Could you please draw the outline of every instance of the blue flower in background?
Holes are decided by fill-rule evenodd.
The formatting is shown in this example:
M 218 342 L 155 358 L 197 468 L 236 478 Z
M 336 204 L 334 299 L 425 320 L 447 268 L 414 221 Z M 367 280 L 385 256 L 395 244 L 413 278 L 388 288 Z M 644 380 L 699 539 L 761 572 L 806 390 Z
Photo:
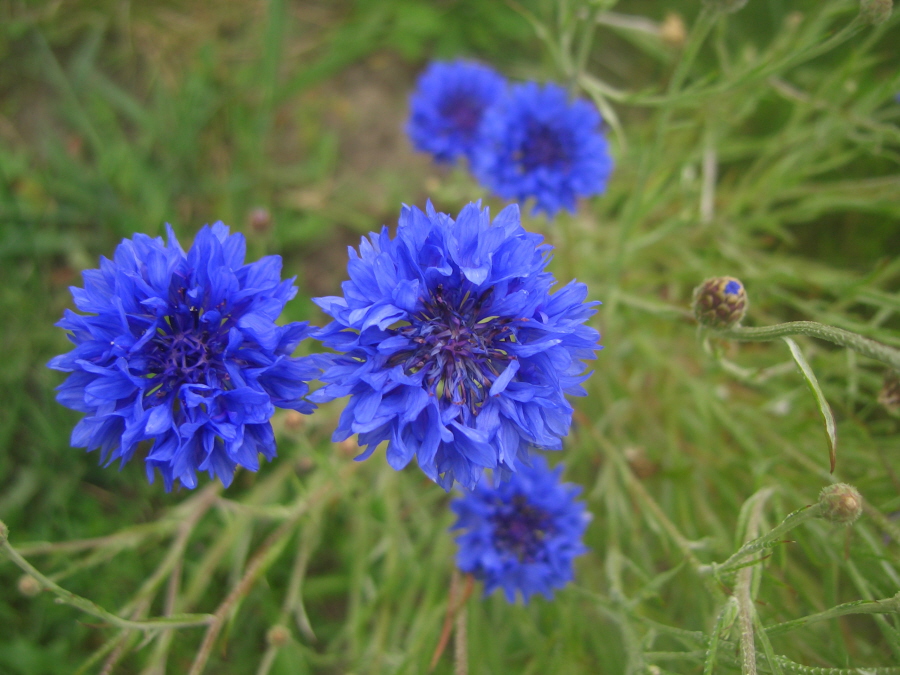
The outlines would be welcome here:
M 411 114 L 406 130 L 416 149 L 430 153 L 440 162 L 453 162 L 460 156 L 470 157 L 478 142 L 480 125 L 485 111 L 503 95 L 506 85 L 505 79 L 489 67 L 471 62 L 434 62 L 420 77 L 410 102 Z
M 229 486 L 237 465 L 257 471 L 260 452 L 269 460 L 277 454 L 270 419 L 276 406 L 308 413 L 315 407 L 301 398 L 309 391 L 306 382 L 319 374 L 322 357 L 291 358 L 291 353 L 309 331 L 306 322 L 276 326 L 275 320 L 296 292 L 292 279 L 281 281 L 281 256 L 269 256 L 245 266 L 245 240 L 242 234 L 231 235 L 224 224 L 203 227 L 186 255 L 168 227 L 168 243 L 139 233 L 121 242 L 112 261 L 101 257 L 100 268 L 83 272 L 84 288 L 70 288 L 80 315 L 68 310 L 57 325 L 67 330 L 76 349 L 50 360 L 49 367 L 72 373 L 58 389 L 57 401 L 85 415 L 72 432 L 71 445 L 99 451 L 105 465 L 119 458 L 123 466 L 134 454 L 140 441 L 153 442 L 145 461 L 149 481 L 158 468 L 169 491 L 176 479 L 187 488 L 197 487 L 197 471 L 207 471 Z
M 338 442 L 358 433 L 361 446 L 369 446 L 357 459 L 366 459 L 380 442 L 388 441 L 387 460 L 394 469 L 402 469 L 415 456 L 424 472 L 448 491 L 455 481 L 470 489 L 476 484 L 484 468 L 498 469 L 502 476 L 516 470 L 517 460 L 526 458 L 529 446 L 558 449 L 571 424 L 572 409 L 563 393 L 583 395 L 584 359 L 594 359 L 599 333 L 583 324 L 594 312 L 595 302 L 586 303 L 587 286 L 573 281 L 551 295 L 554 277 L 545 271 L 551 247 L 542 244 L 542 236 L 526 232 L 520 223 L 518 206 L 507 207 L 492 222 L 488 210 L 469 203 L 455 219 L 435 211 L 429 201 L 426 211 L 403 206 L 395 239 L 390 238 L 386 227 L 362 240 L 359 253 L 350 248 L 349 280 L 343 283 L 344 296 L 313 299 L 334 321 L 313 335 L 341 354 L 320 378 L 327 384 L 310 397 L 317 403 L 350 395 L 333 439 Z
M 450 507 L 459 517 L 452 529 L 466 530 L 456 540 L 459 546 L 457 564 L 460 570 L 484 581 L 486 596 L 500 586 L 509 602 L 514 602 L 518 590 L 526 603 L 532 594 L 539 593 L 551 600 L 553 589 L 562 587 L 574 578 L 573 559 L 587 551 L 581 540 L 591 517 L 583 502 L 574 499 L 581 491 L 580 486 L 559 482 L 562 466 L 549 470 L 545 458 L 535 455 L 530 466 L 522 466 L 510 480 L 494 486 L 484 477 L 472 492 L 452 502 Z
M 500 105 L 493 107 L 486 113 L 482 128 L 482 137 L 473 160 L 473 171 L 482 183 L 504 198 L 522 201 L 535 197 L 535 211 L 543 210 L 551 217 L 562 208 L 574 212 L 577 197 L 595 195 L 604 192 L 613 167 L 606 140 L 601 131 L 601 118 L 593 105 L 583 100 L 570 101 L 565 89 L 555 84 L 538 85 L 533 82 L 514 87 Z

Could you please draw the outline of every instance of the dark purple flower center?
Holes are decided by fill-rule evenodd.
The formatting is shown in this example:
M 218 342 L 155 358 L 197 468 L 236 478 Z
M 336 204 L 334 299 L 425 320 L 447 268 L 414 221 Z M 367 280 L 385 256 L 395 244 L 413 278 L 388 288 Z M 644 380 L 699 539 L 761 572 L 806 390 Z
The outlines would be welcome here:
M 468 137 L 473 136 L 480 123 L 484 110 L 484 104 L 471 96 L 458 93 L 445 99 L 439 107 L 440 113 L 443 117 L 451 122 L 450 126 L 452 130 Z
M 417 345 L 415 349 L 398 352 L 388 362 L 389 366 L 402 365 L 407 375 L 424 371 L 424 384 L 429 391 L 448 403 L 468 406 L 472 413 L 476 414 L 486 398 L 493 382 L 502 372 L 513 358 L 506 349 L 515 335 L 514 319 L 481 314 L 492 293 L 491 288 L 476 298 L 467 293 L 459 301 L 454 298 L 459 292 L 451 291 L 451 298 L 445 295 L 443 287 L 439 285 L 423 305 L 423 309 L 411 316 L 409 325 L 400 326 L 394 329 Z
M 552 533 L 553 525 L 551 516 L 544 511 L 531 505 L 523 495 L 516 495 L 510 504 L 499 503 L 497 512 L 490 517 L 493 528 L 493 539 L 495 547 L 500 551 L 514 556 L 521 562 L 534 562 L 540 557 L 546 536 Z
M 184 384 L 202 384 L 222 388 L 230 378 L 223 362 L 222 355 L 228 343 L 227 322 L 223 322 L 216 331 L 210 331 L 200 320 L 201 310 L 192 309 L 187 312 L 174 312 L 166 317 L 166 325 L 157 327 L 157 335 L 147 343 L 143 350 L 146 358 L 146 373 L 151 379 L 152 385 L 146 389 L 160 403 Z
M 546 125 L 536 123 L 529 126 L 521 147 L 520 160 L 525 169 L 529 171 L 542 167 L 557 169 L 562 168 L 570 162 L 569 152 L 560 136 L 559 132 Z

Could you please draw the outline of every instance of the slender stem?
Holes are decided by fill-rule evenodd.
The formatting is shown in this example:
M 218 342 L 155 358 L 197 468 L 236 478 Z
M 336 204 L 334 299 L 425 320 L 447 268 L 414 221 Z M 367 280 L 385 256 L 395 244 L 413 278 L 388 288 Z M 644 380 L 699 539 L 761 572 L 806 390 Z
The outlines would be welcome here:
M 169 629 L 207 625 L 216 618 L 208 614 L 185 614 L 168 617 L 136 621 L 123 618 L 112 613 L 96 604 L 61 587 L 42 574 L 18 553 L 8 542 L 8 527 L 0 520 L 0 548 L 18 567 L 38 581 L 42 586 L 55 594 L 58 602 L 70 605 L 120 628 L 146 631 L 151 630 Z
M 273 560 L 278 557 L 283 550 L 289 538 L 294 533 L 295 519 L 281 525 L 264 541 L 248 564 L 245 573 L 222 603 L 217 608 L 194 660 L 188 675 L 198 675 L 203 672 L 215 642 L 231 610 L 237 602 L 247 594 L 257 579 Z
M 756 664 L 756 653 L 754 640 L 753 619 L 754 610 L 750 590 L 752 578 L 752 568 L 745 568 L 740 571 L 735 593 L 737 598 L 739 609 L 738 614 L 740 633 L 741 668 L 743 675 L 756 675 L 757 671 Z
M 900 371 L 900 350 L 891 347 L 847 330 L 811 321 L 796 321 L 777 324 L 772 326 L 751 328 L 739 327 L 718 331 L 712 331 L 715 336 L 740 341 L 768 341 L 795 335 L 804 335 L 825 340 L 853 350 L 865 356 L 883 362 Z
M 448 643 L 454 624 L 454 620 L 458 612 L 464 607 L 474 588 L 474 577 L 470 574 L 466 575 L 466 585 L 460 593 L 461 577 L 459 570 L 454 566 L 450 582 L 447 611 L 438 644 L 432 656 L 428 672 L 433 672 Z
M 133 603 L 152 598 L 157 589 L 179 564 L 183 560 L 184 552 L 196 525 L 209 509 L 218 496 L 222 488 L 220 483 L 211 483 L 191 500 L 192 509 L 179 525 L 176 536 L 163 560 L 154 572 L 142 585 L 132 602 Z
M 702 565 L 698 570 L 704 574 L 716 574 L 729 571 L 733 568 L 740 567 L 743 559 L 750 555 L 768 548 L 771 543 L 777 540 L 791 530 L 806 521 L 821 515 L 821 506 L 817 503 L 802 508 L 788 515 L 781 523 L 766 534 L 746 543 L 735 553 L 724 562 L 719 564 Z
M 738 611 L 738 605 L 736 597 L 732 596 L 726 602 L 718 616 L 710 639 L 705 661 L 703 675 L 714 675 L 718 653 L 719 642 L 724 640 L 724 635 L 731 626 Z
M 669 536 L 692 566 L 698 570 L 702 570 L 705 566 L 701 564 L 693 550 L 690 542 L 678 529 L 635 476 L 617 450 L 610 445 L 607 445 L 609 455 L 614 461 L 627 487 L 635 497 L 642 501 L 650 513 L 654 516 L 661 527 Z
M 766 632 L 770 635 L 778 635 L 812 623 L 852 614 L 886 614 L 900 612 L 900 593 L 892 597 L 880 600 L 861 600 L 842 604 L 821 612 L 790 621 L 767 627 Z
M 190 669 L 189 675 L 199 675 L 204 671 L 215 642 L 233 608 L 250 590 L 261 574 L 281 555 L 288 540 L 294 533 L 298 521 L 311 507 L 327 497 L 334 488 L 334 482 L 329 480 L 313 492 L 297 501 L 292 507 L 293 515 L 272 532 L 256 551 L 246 566 L 244 574 L 216 610 Z M 356 463 L 347 466 L 341 476 L 354 471 Z
M 620 286 L 622 281 L 621 277 L 628 258 L 626 249 L 632 230 L 640 219 L 648 183 L 655 166 L 650 158 L 661 156 L 673 112 L 672 108 L 664 107 L 658 116 L 654 140 L 651 146 L 651 152 L 641 158 L 636 179 L 630 193 L 630 197 L 623 210 L 617 241 L 613 249 L 614 253 L 609 263 L 608 278 L 612 280 L 613 286 Z M 715 13 L 704 6 L 691 29 L 681 57 L 669 81 L 666 96 L 673 97 L 678 95 L 703 44 L 715 21 Z M 613 307 L 608 307 L 610 313 Z
M 752 595 L 753 567 L 744 567 L 738 571 L 735 595 L 738 606 L 738 618 L 740 630 L 740 645 L 742 669 L 743 675 L 757 675 L 756 651 L 754 637 L 755 609 Z M 762 517 L 763 508 L 774 490 L 770 488 L 765 488 L 754 495 L 752 508 L 747 526 L 747 536 L 751 541 L 757 537 Z
M 113 549 L 113 554 L 123 549 L 136 547 L 149 537 L 165 537 L 173 531 L 181 529 L 185 518 L 190 518 L 197 508 L 199 502 L 204 509 L 209 497 L 209 492 L 218 493 L 222 489 L 212 484 L 170 510 L 161 518 L 155 522 L 136 525 L 106 536 L 60 542 L 29 542 L 16 545 L 16 550 L 23 556 L 63 553 L 71 553 L 89 549 Z
M 309 641 L 315 642 L 317 638 L 310 624 L 304 605 L 301 590 L 307 567 L 312 551 L 318 543 L 321 514 L 321 507 L 308 520 L 301 533 L 301 542 L 297 550 L 287 589 L 279 616 L 274 625 L 287 626 L 289 616 L 293 613 L 295 621 L 299 629 Z M 271 669 L 282 645 L 270 640 L 269 644 L 257 669 L 256 675 L 267 675 Z
M 466 605 L 460 601 L 460 606 L 455 619 L 454 642 L 454 675 L 468 675 L 469 670 L 468 665 L 467 622 L 467 614 Z M 472 582 L 472 577 L 470 576 L 467 583 L 471 589 Z M 467 598 L 468 594 L 463 590 L 463 596 Z
M 103 658 L 115 649 L 124 641 L 128 639 L 133 633 L 130 631 L 118 631 L 118 633 L 108 640 L 90 656 L 74 671 L 73 675 L 85 675 L 89 672 L 93 673 L 92 667 Z
M 60 542 L 29 542 L 17 546 L 17 550 L 23 555 L 31 556 L 36 555 L 60 553 L 70 553 L 95 548 L 108 548 L 123 549 L 136 546 L 152 535 L 159 537 L 164 536 L 177 528 L 177 521 L 169 518 L 164 518 L 155 522 L 134 526 L 111 535 L 92 538 Z

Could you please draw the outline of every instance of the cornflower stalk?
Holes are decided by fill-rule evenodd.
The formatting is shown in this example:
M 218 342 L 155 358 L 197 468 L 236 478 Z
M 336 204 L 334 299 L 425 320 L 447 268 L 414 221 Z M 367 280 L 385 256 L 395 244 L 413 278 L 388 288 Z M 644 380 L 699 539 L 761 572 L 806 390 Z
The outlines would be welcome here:
M 847 330 L 812 321 L 794 321 L 763 327 L 734 327 L 724 330 L 711 330 L 716 337 L 740 341 L 771 341 L 795 335 L 802 335 L 818 338 L 851 349 L 855 352 L 886 364 L 900 371 L 900 350 Z
M 15 564 L 39 583 L 41 587 L 51 591 L 57 596 L 57 602 L 73 606 L 114 626 L 124 629 L 149 631 L 200 626 L 212 623 L 216 617 L 209 614 L 181 614 L 138 621 L 123 618 L 86 599 L 63 588 L 45 576 L 34 567 L 8 542 L 8 527 L 0 520 L 0 550 Z

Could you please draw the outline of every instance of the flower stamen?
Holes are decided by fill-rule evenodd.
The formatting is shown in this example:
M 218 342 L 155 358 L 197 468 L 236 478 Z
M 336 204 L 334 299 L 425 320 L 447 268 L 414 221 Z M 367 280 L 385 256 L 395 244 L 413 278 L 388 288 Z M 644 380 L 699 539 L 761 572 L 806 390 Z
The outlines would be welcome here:
M 413 317 L 412 323 L 395 328 L 396 333 L 407 337 L 418 348 L 398 352 L 389 359 L 389 366 L 403 365 L 406 375 L 412 375 L 426 367 L 425 381 L 429 392 L 448 403 L 468 406 L 473 415 L 477 415 L 486 398 L 492 382 L 502 372 L 498 364 L 511 362 L 512 358 L 504 348 L 504 343 L 511 341 L 514 335 L 511 318 L 493 316 L 481 317 L 480 312 L 489 302 L 494 289 L 489 288 L 473 300 L 468 289 L 458 303 L 446 296 L 443 285 L 438 285 L 427 299 L 421 299 L 424 308 Z

